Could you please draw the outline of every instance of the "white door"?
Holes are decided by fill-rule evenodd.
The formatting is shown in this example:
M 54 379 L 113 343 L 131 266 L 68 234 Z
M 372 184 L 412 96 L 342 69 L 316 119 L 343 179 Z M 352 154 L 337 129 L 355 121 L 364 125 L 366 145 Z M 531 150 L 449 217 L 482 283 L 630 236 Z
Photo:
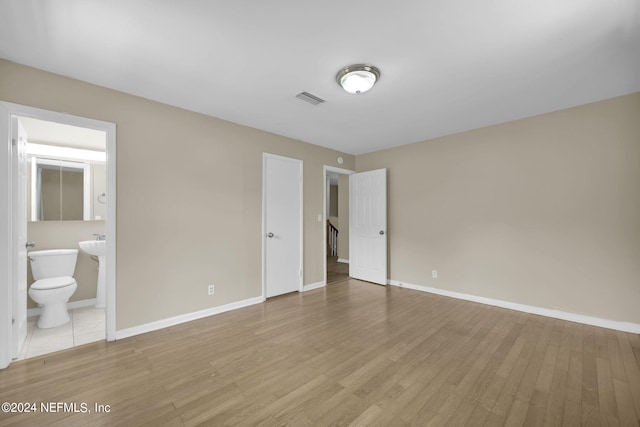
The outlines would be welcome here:
M 18 357 L 26 336 L 27 330 L 26 312 L 27 308 L 27 253 L 26 249 L 27 237 L 27 168 L 26 147 L 27 137 L 26 132 L 18 118 L 14 116 L 12 120 L 12 151 L 11 155 L 12 169 L 12 234 L 13 253 L 17 257 L 13 263 L 13 283 L 12 306 L 13 323 L 12 340 L 12 358 Z
M 12 233 L 11 228 L 11 211 L 10 206 L 12 205 L 11 176 L 10 122 L 9 110 L 0 104 L 0 276 L 0 369 L 5 368 L 10 364 L 13 352 L 12 329 L 12 291 L 13 257 L 13 248 L 11 244 Z
M 301 290 L 302 284 L 302 161 L 264 153 L 263 159 L 263 283 L 265 298 Z
M 387 256 L 386 169 L 380 169 L 361 173 L 356 173 L 349 176 L 349 191 L 350 209 L 349 213 L 350 227 L 349 273 L 351 277 L 383 285 L 387 285 Z

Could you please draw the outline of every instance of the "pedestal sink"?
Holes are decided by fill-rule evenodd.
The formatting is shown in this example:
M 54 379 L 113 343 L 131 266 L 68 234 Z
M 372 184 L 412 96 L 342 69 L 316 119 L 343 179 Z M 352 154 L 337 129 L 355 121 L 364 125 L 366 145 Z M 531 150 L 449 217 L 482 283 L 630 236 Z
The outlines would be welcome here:
M 100 308 L 105 307 L 105 277 L 104 262 L 106 250 L 106 240 L 88 240 L 79 242 L 80 249 L 89 255 L 98 256 L 98 276 L 96 300 L 95 307 Z

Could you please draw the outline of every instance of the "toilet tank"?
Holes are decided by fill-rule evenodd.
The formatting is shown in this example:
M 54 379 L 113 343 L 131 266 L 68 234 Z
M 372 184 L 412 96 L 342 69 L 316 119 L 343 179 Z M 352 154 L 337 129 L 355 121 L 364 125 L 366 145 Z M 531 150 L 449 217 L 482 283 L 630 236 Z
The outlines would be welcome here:
M 29 258 L 33 276 L 35 280 L 64 276 L 73 276 L 76 264 L 78 251 L 77 249 L 55 249 L 51 250 L 42 250 L 29 252 L 27 255 Z

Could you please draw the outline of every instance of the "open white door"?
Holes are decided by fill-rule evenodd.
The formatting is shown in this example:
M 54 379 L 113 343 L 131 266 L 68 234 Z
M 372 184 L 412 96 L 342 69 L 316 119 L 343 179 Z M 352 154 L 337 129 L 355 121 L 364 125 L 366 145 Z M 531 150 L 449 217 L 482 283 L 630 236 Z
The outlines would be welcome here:
M 11 133 L 12 143 L 11 157 L 12 169 L 12 216 L 11 220 L 13 253 L 18 258 L 14 258 L 13 267 L 12 320 L 13 324 L 12 331 L 12 358 L 18 357 L 27 334 L 27 253 L 26 249 L 27 237 L 27 161 L 26 150 L 27 136 L 25 130 L 17 117 L 13 116 Z
M 13 258 L 12 253 L 11 211 L 9 207 L 12 203 L 11 178 L 11 160 L 10 115 L 8 109 L 0 104 L 0 207 L 0 255 L 0 369 L 5 368 L 10 364 L 12 356 L 12 286 L 10 286 L 13 272 L 12 263 Z
M 264 294 L 266 298 L 291 292 L 302 290 L 302 161 L 264 153 L 263 161 L 263 278 Z
M 349 275 L 354 278 L 383 285 L 387 285 L 387 218 L 386 169 L 380 169 L 361 173 L 356 173 L 349 176 L 349 197 L 350 205 L 349 218 L 350 222 L 349 235 L 350 242 L 349 247 Z

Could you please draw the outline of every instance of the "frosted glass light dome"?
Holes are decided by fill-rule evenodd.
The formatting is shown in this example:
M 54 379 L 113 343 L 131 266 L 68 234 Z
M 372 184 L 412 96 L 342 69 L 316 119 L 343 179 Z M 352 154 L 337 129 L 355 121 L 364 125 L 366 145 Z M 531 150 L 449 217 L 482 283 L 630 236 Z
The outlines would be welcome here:
M 360 94 L 366 92 L 372 88 L 380 76 L 379 70 L 374 66 L 363 64 L 358 64 L 343 68 L 337 75 L 336 79 L 338 83 L 347 92 L 353 94 Z

